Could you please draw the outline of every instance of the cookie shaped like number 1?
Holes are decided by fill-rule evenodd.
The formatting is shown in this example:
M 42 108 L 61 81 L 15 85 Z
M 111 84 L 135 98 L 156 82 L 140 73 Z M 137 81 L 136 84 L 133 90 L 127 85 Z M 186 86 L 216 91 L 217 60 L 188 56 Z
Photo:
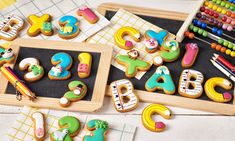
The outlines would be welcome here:
M 92 58 L 91 54 L 87 53 L 81 53 L 78 55 L 78 59 L 80 62 L 78 66 L 78 71 L 77 69 L 78 73 L 78 76 L 81 78 L 85 78 L 89 77 L 91 69 L 92 59 Z
M 77 18 L 74 17 L 74 16 L 66 15 L 68 16 L 64 16 L 59 20 L 59 24 L 61 27 L 58 33 L 59 37 L 63 38 L 64 39 L 70 39 L 75 37 L 80 33 L 80 29 L 78 27 L 78 22 Z
M 46 130 L 45 126 L 46 128 L 44 116 L 43 114 L 39 112 L 36 112 L 32 114 L 31 117 L 31 118 L 34 123 L 34 137 L 36 141 L 43 141 L 45 139 L 46 135 Z

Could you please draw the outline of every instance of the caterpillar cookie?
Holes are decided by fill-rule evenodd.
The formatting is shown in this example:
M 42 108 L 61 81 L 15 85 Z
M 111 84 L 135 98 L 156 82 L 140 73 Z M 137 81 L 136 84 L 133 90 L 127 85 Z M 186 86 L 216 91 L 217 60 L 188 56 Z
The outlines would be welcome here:
M 133 91 L 134 91 L 133 85 L 130 81 L 126 79 L 122 79 L 122 80 L 115 81 L 110 84 L 110 85 L 112 92 L 112 99 L 114 103 L 115 109 L 119 112 L 127 112 L 136 109 L 138 105 L 139 101 L 138 97 L 137 97 Z M 125 98 L 129 100 L 127 101 L 125 101 Z M 127 91 L 122 91 L 124 89 Z
M 70 105 L 72 101 L 73 102 L 77 101 L 81 99 L 86 95 L 87 91 L 87 87 L 83 82 L 79 81 L 74 81 L 70 82 L 68 86 L 70 91 L 66 92 L 62 98 L 60 100 L 60 102 L 59 100 L 61 106 L 66 107 Z
M 36 36 L 41 33 L 47 36 L 49 36 L 53 34 L 53 30 L 51 21 L 51 16 L 48 14 L 43 14 L 43 15 L 39 17 L 34 14 L 33 14 L 28 17 L 28 20 L 31 25 L 32 26 L 28 29 L 27 33 L 28 35 L 33 37 Z
M 129 35 L 134 41 L 139 42 L 140 42 L 141 38 L 141 36 L 140 32 L 136 29 L 135 28 L 128 26 L 124 26 L 126 27 L 122 27 L 115 32 L 114 36 L 114 40 L 117 45 L 121 48 L 127 50 L 129 50 L 133 48 L 133 44 L 132 41 L 126 40 L 125 41 L 124 36 Z
M 69 71 L 67 71 L 71 68 L 72 64 L 72 59 L 70 55 L 66 53 L 62 52 L 58 53 L 56 53 L 56 54 L 52 56 L 51 61 L 54 66 L 51 69 L 48 74 L 48 77 L 52 80 L 65 80 L 71 77 L 71 72 Z
M 139 71 L 146 71 L 150 69 L 151 65 L 147 62 L 143 61 L 139 59 L 138 58 L 139 54 L 137 50 L 132 50 L 128 52 L 127 55 L 121 55 L 117 56 L 116 61 L 120 64 L 126 67 L 125 74 L 128 77 L 134 77 L 137 73 Z
M 79 8 L 78 12 L 77 12 L 79 16 L 83 16 L 83 18 L 85 18 L 88 22 L 92 24 L 96 23 L 99 19 L 97 15 L 89 8 L 87 6 L 83 6 Z
M 22 71 L 26 71 L 26 70 L 29 72 L 24 75 L 24 79 L 29 82 L 33 82 L 39 80 L 43 77 L 44 73 L 44 70 L 42 66 L 41 67 L 39 61 L 35 58 L 26 58 L 22 60 L 19 64 L 19 69 Z
M 76 117 L 70 116 L 65 116 L 63 117 L 58 120 L 58 124 L 60 128 L 60 129 L 57 130 L 51 133 L 50 136 L 51 141 L 70 141 L 74 140 L 71 138 L 74 137 L 79 133 L 81 126 L 80 122 Z
M 89 77 L 91 69 L 92 61 L 92 57 L 90 53 L 80 53 L 78 56 L 79 63 L 77 71 L 78 71 L 78 76 L 81 78 L 85 78 Z
M 159 66 L 156 70 L 156 72 L 146 81 L 145 86 L 146 90 L 152 92 L 158 90 L 163 90 L 164 93 L 169 94 L 174 94 L 175 92 L 175 86 L 170 74 L 170 72 L 166 66 Z M 159 82 L 161 80 L 164 82 Z
M 44 140 L 46 136 L 46 123 L 44 117 L 44 115 L 42 113 L 38 112 L 34 112 L 31 116 L 31 118 L 34 124 L 33 123 L 34 127 L 34 139 L 37 141 L 44 141 Z
M 67 15 L 65 16 L 64 16 L 59 20 L 59 24 L 61 27 L 58 33 L 59 37 L 63 38 L 64 39 L 70 39 L 75 37 L 80 33 L 80 29 L 78 27 L 78 19 L 73 16 Z
M 21 29 L 22 30 L 24 26 L 24 22 L 23 19 L 22 19 L 18 16 L 13 14 L 8 16 L 0 22 L 0 39 L 5 39 L 3 40 L 11 41 L 15 39 L 15 37 L 16 39 L 19 33 Z
M 187 68 L 191 67 L 194 63 L 196 59 L 197 55 L 199 51 L 198 45 L 195 43 L 187 43 L 185 49 L 186 47 L 186 51 L 181 63 L 182 65 L 182 67 Z
M 180 95 L 191 98 L 197 98 L 201 96 L 203 91 L 202 82 L 203 84 L 204 79 L 203 74 L 200 72 L 195 70 L 185 69 L 187 70 L 183 70 L 180 77 L 178 91 Z M 192 86 L 192 88 L 189 87 Z
M 86 125 L 86 128 L 93 133 L 90 134 L 92 135 L 86 135 L 84 136 L 82 141 L 106 141 L 107 139 L 107 133 L 109 129 L 109 126 L 107 122 L 102 120 L 96 119 L 92 119 L 94 120 L 90 120 Z
M 152 53 L 156 52 L 159 48 L 157 40 L 155 38 L 151 38 L 147 40 L 146 39 L 145 45 L 145 49 L 148 53 Z
M 1 47 L 0 48 L 0 66 L 6 63 L 12 63 L 14 61 L 15 57 L 15 56 L 12 49 L 10 47 L 9 49 L 5 49 Z

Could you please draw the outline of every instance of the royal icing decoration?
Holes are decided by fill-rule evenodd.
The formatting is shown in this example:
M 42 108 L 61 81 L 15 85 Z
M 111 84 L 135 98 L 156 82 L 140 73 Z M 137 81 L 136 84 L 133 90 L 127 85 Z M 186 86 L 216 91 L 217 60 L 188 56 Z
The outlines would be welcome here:
M 134 94 L 133 89 L 134 91 L 133 85 L 130 81 L 126 79 L 122 79 L 122 80 L 115 81 L 110 84 L 110 85 L 112 92 L 112 96 L 114 104 L 114 105 L 117 111 L 121 112 L 125 112 L 133 110 L 136 108 L 137 108 L 139 101 L 138 97 Z M 123 92 L 122 89 L 123 89 L 127 90 Z M 129 100 L 127 101 L 123 100 L 126 99 L 125 98 Z
M 36 112 L 31 115 L 33 116 L 31 116 L 34 123 L 34 136 L 37 141 L 44 140 L 46 134 L 45 129 L 44 117 L 42 113 L 38 112 Z
M 170 72 L 166 66 L 159 66 L 156 70 L 156 72 L 147 80 L 145 84 L 145 89 L 146 87 L 147 91 L 151 91 L 152 92 L 158 90 L 163 90 L 164 93 L 169 94 L 174 94 L 175 92 L 175 86 L 170 74 Z M 164 82 L 159 82 L 161 80 Z
M 39 17 L 34 14 L 33 14 L 28 17 L 29 22 L 31 25 L 31 26 L 28 30 L 27 32 L 29 36 L 35 36 L 41 33 L 48 36 L 52 35 L 53 33 L 52 23 L 50 22 L 51 18 L 52 17 L 48 14 L 44 14 L 40 17 Z
M 86 125 L 87 129 L 92 132 L 91 135 L 86 135 L 83 137 L 83 141 L 106 141 L 107 131 L 108 133 L 109 126 L 107 122 L 102 120 L 94 119 L 95 120 L 90 120 Z
M 49 78 L 53 80 L 64 80 L 70 77 L 71 75 L 72 74 L 68 71 L 72 65 L 72 59 L 70 55 L 66 53 L 62 52 L 60 53 L 58 53 L 52 56 L 51 61 L 53 65 L 56 65 L 54 66 L 53 66 L 49 72 Z
M 158 43 L 156 39 L 154 38 L 149 38 L 151 39 L 147 39 L 145 42 L 145 50 L 150 53 L 153 53 L 157 51 L 158 49 Z
M 133 44 L 132 41 L 126 40 L 125 41 L 124 36 L 128 35 L 129 36 L 135 41 L 138 42 L 140 42 L 141 38 L 141 36 L 140 32 L 136 29 L 132 27 L 128 26 L 124 26 L 126 27 L 122 27 L 116 31 L 114 35 L 114 39 L 117 45 L 121 48 L 127 50 L 129 50 L 133 48 Z
M 205 84 L 204 87 L 206 95 L 212 100 L 216 102 L 228 102 L 232 99 L 232 95 L 228 92 L 220 93 L 215 90 L 215 87 L 220 87 L 226 90 L 230 90 L 232 87 L 232 83 L 226 79 L 221 77 L 214 77 L 209 79 L 208 79 Z
M 187 68 L 191 67 L 194 63 L 196 59 L 197 55 L 199 51 L 198 45 L 194 43 L 187 43 L 185 49 L 186 47 L 186 51 L 181 63 L 184 68 Z
M 158 104 L 151 104 L 145 108 L 142 113 L 142 122 L 145 127 L 146 128 L 151 131 L 156 132 L 160 132 L 165 130 L 166 129 L 166 125 L 162 122 L 161 121 L 157 122 L 156 122 L 152 119 L 152 115 L 156 114 L 156 113 L 162 116 L 162 117 L 166 119 L 170 119 L 172 118 L 172 114 L 170 110 L 166 107 L 164 105 Z
M 78 76 L 81 78 L 85 78 L 89 77 L 91 69 L 92 61 L 92 57 L 90 53 L 80 53 L 78 56 L 79 63 L 77 71 L 78 71 Z
M 70 91 L 66 92 L 62 98 L 61 97 L 60 102 L 61 106 L 65 107 L 69 106 L 72 101 L 75 102 L 73 101 L 77 101 L 81 99 L 86 95 L 87 91 L 87 87 L 83 82 L 79 81 L 73 81 L 71 82 L 70 82 L 68 86 Z
M 75 37 L 80 33 L 80 29 L 78 27 L 78 22 L 77 18 L 73 17 L 75 16 L 66 15 L 68 16 L 64 16 L 59 20 L 59 24 L 61 27 L 58 33 L 59 36 L 64 39 L 70 39 Z
M 139 54 L 137 50 L 132 50 L 130 51 L 129 51 L 127 55 L 121 55 L 117 56 L 117 59 L 116 57 L 118 63 L 125 66 L 126 68 L 125 75 L 128 77 L 134 77 L 138 71 L 146 71 L 150 69 L 151 65 L 147 62 L 143 61 L 139 59 L 138 58 Z
M 8 16 L 0 22 L 0 39 L 5 39 L 3 40 L 11 41 L 15 39 L 18 35 L 19 31 L 23 29 L 24 25 L 24 21 L 19 16 L 15 15 L 10 15 Z
M 187 70 L 183 70 L 183 71 L 180 78 L 179 82 L 179 86 L 178 91 L 180 95 L 191 98 L 196 98 L 200 97 L 203 91 L 202 82 L 203 84 L 204 78 L 201 72 L 195 70 L 185 69 Z M 192 88 L 189 87 L 191 86 Z
M 58 122 L 59 126 L 60 128 L 62 128 L 51 133 L 50 137 L 52 141 L 72 141 L 72 137 L 76 136 L 79 132 L 80 128 L 81 127 L 80 122 L 76 117 L 70 116 L 67 116 L 60 118 Z
M 164 30 L 160 30 L 158 33 L 152 30 L 147 30 L 145 33 L 145 37 L 148 39 L 153 38 L 157 41 L 160 46 L 164 45 L 163 44 L 163 43 L 167 37 L 168 33 L 168 31 Z
M 4 63 L 8 63 L 12 62 L 15 58 L 15 56 L 12 49 L 11 48 L 7 49 L 5 49 L 1 47 L 0 48 L 0 65 L 3 65 Z
M 26 70 L 29 72 L 24 75 L 24 79 L 27 81 L 32 82 L 39 80 L 43 77 L 44 73 L 44 71 L 43 66 L 42 68 L 39 64 L 39 61 L 35 58 L 26 58 L 22 60 L 19 64 L 19 66 L 20 70 L 24 71 Z
M 89 8 L 87 6 L 83 6 L 79 8 L 78 12 L 77 12 L 79 16 L 83 16 L 88 22 L 92 24 L 96 23 L 99 19 L 97 15 Z

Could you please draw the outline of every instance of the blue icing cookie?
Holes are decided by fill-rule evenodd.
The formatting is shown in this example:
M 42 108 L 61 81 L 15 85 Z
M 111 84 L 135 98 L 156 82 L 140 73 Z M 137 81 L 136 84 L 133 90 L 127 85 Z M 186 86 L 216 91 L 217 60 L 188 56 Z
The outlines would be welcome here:
M 160 46 L 162 46 L 163 43 L 165 38 L 166 38 L 166 37 L 168 33 L 168 31 L 164 30 L 159 31 L 161 32 L 156 33 L 155 31 L 151 30 L 147 30 L 145 34 L 147 35 L 145 36 L 149 36 L 148 37 L 156 39 Z
M 5 60 L 6 61 L 11 60 L 14 56 L 13 51 L 12 53 L 12 49 L 5 49 L 1 47 L 0 48 L 0 61 L 4 61 Z
M 77 33 L 79 29 L 77 25 L 78 23 L 77 17 L 76 19 L 74 16 L 66 15 L 68 16 L 63 16 L 59 21 L 60 25 L 61 24 L 67 23 L 62 27 L 61 28 L 59 31 L 59 34 L 66 35 L 71 35 L 76 33 L 76 31 Z

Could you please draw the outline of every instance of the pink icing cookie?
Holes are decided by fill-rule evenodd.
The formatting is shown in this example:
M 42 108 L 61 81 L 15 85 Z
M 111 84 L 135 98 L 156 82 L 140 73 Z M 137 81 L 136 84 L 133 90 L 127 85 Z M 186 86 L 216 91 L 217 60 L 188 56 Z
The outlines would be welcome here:
M 199 51 L 199 48 L 197 44 L 195 43 L 187 43 L 185 49 L 186 47 L 186 52 L 183 58 L 181 63 L 182 65 L 182 67 L 187 68 L 191 67 L 194 63 L 196 59 L 197 55 Z
M 79 8 L 78 12 L 77 12 L 79 16 L 83 16 L 88 22 L 92 24 L 96 23 L 99 19 L 97 15 L 89 8 L 87 6 L 83 6 Z

